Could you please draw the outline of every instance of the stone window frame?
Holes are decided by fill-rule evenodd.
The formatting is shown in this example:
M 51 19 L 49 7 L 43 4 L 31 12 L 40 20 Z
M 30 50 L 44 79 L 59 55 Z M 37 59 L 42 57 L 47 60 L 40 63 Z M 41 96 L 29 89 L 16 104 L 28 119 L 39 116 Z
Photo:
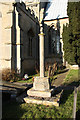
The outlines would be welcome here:
M 52 32 L 51 29 L 55 30 L 54 27 L 53 23 L 49 28 L 48 31 L 48 44 L 49 42 L 48 47 L 48 53 L 51 54 L 55 54 L 55 50 L 53 49 L 51 43 L 52 45 L 52 38 L 51 40 L 52 36 Z M 54 47 L 55 45 L 56 38 L 55 36 Z
M 32 51 L 33 47 L 33 40 L 35 35 L 34 30 L 32 27 L 28 30 L 27 35 L 28 33 L 28 57 L 33 57 L 33 51 L 32 53 L 33 49 Z
M 33 39 L 30 35 L 29 38 L 29 42 L 28 46 L 29 44 L 28 51 L 28 55 L 31 56 L 32 56 L 32 41 Z

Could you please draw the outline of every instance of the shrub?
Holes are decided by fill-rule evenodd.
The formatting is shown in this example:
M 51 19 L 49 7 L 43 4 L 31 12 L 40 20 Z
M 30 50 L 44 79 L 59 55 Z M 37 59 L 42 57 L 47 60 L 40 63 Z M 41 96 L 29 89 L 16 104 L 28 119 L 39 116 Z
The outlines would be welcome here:
M 13 70 L 11 70 L 8 68 L 4 69 L 2 71 L 2 79 L 3 81 L 7 81 L 14 82 L 20 80 L 20 75 L 18 71 L 17 69 L 17 71 Z

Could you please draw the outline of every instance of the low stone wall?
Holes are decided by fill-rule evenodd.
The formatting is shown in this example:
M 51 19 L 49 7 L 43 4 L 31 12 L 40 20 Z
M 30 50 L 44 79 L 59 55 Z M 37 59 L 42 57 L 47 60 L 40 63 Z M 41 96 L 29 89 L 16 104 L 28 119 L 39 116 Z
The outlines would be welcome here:
M 71 69 L 75 69 L 78 70 L 79 69 L 78 65 L 74 65 L 70 66 Z
M 78 70 L 79 69 L 78 65 L 69 65 L 69 63 L 67 67 L 70 69 Z

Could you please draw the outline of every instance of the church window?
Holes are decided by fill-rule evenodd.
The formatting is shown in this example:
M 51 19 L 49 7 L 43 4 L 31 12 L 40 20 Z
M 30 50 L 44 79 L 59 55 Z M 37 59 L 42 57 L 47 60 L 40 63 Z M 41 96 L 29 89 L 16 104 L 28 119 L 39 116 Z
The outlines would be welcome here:
M 32 39 L 33 38 L 29 37 L 29 56 L 32 56 Z
M 32 50 L 33 44 L 32 40 L 33 41 L 35 35 L 34 32 L 33 28 L 30 28 L 27 34 L 28 34 L 28 56 L 32 56 L 33 54 Z
M 56 38 L 55 40 L 56 35 L 55 37 L 55 32 L 52 27 L 51 27 L 48 34 L 48 38 L 49 42 L 48 40 L 49 47 L 48 45 L 49 53 L 50 54 L 54 54 L 56 50 L 56 40 L 55 42 Z
M 49 34 L 48 38 L 49 36 L 49 55 L 51 52 L 51 35 L 50 30 L 48 36 Z

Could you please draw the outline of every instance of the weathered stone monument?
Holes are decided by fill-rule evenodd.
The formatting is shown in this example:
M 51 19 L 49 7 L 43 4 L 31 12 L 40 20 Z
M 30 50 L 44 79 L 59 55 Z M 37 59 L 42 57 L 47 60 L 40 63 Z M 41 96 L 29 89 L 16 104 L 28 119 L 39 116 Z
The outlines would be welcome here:
M 40 14 L 40 32 L 39 37 L 40 43 L 39 41 L 40 45 L 40 76 L 38 76 L 34 78 L 33 87 L 27 91 L 28 96 L 24 98 L 24 101 L 27 103 L 33 103 L 47 105 L 52 105 L 59 106 L 59 103 L 58 102 L 60 97 L 57 97 L 57 100 L 55 96 L 54 98 L 52 95 L 54 93 L 54 89 L 50 89 L 50 86 L 49 77 L 47 77 L 45 76 L 44 61 L 44 38 L 43 27 L 42 22 L 44 13 L 44 9 L 41 9 Z
M 49 79 L 48 77 L 45 77 L 44 62 L 44 38 L 43 27 L 41 23 L 40 28 L 41 26 L 40 31 L 39 37 L 40 39 L 40 76 L 39 77 L 35 77 L 33 85 L 33 89 L 32 87 L 31 89 L 27 91 L 27 93 L 29 96 L 44 97 L 51 97 L 51 92 L 50 88 Z
M 44 35 L 42 26 L 41 24 L 40 35 L 39 33 L 40 43 L 40 75 L 41 76 L 37 77 L 34 78 L 33 87 L 27 91 L 28 97 L 24 98 L 24 101 L 27 103 L 33 103 L 46 105 L 50 105 L 59 106 L 59 97 L 60 99 L 59 95 L 56 100 L 56 97 L 52 97 L 52 93 L 54 92 L 54 89 L 50 89 L 50 86 L 49 77 L 45 77 L 44 62 Z

